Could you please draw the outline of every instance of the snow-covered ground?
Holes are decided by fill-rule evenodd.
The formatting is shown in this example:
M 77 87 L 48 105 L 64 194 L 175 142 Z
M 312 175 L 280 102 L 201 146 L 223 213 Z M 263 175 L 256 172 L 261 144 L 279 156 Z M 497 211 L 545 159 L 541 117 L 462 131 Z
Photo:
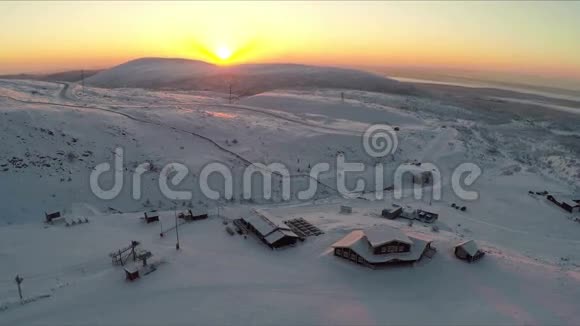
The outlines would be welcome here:
M 338 89 L 276 90 L 228 102 L 228 95 L 214 92 L 156 91 L 130 88 L 120 89 L 82 88 L 79 84 L 10 80 L 0 80 L 0 321 L 1 325 L 32 324 L 389 324 L 579 324 L 578 305 L 580 298 L 580 223 L 541 197 L 528 195 L 529 190 L 579 196 L 580 154 L 577 131 L 566 129 L 578 115 L 570 114 L 564 123 L 505 117 L 509 112 L 484 111 L 448 105 L 424 98 Z M 257 194 L 251 201 L 243 200 L 238 187 L 231 201 L 220 200 L 221 215 L 231 219 L 250 214 L 251 208 L 262 207 L 281 220 L 301 216 L 324 230 L 325 234 L 285 250 L 271 251 L 254 239 L 228 235 L 217 215 L 217 202 L 204 199 L 196 185 L 200 170 L 208 163 L 219 162 L 231 167 L 237 175 L 247 163 L 283 163 L 289 168 L 296 190 L 307 186 L 309 167 L 321 162 L 334 163 L 340 151 L 348 162 L 383 163 L 387 172 L 385 187 L 392 184 L 391 172 L 401 163 L 415 160 L 435 164 L 442 174 L 443 195 L 441 201 L 416 200 L 408 196 L 397 202 L 389 190 L 382 201 L 367 192 L 345 200 L 334 191 L 334 167 L 320 179 L 328 188 L 320 187 L 313 201 L 265 201 Z M 432 238 L 439 253 L 413 267 L 371 270 L 334 258 L 328 247 L 351 229 L 373 227 L 384 223 Z M 176 188 L 193 190 L 193 200 L 174 202 L 163 197 L 157 184 L 158 173 L 146 172 L 140 200 L 131 199 L 131 170 L 146 161 L 158 168 L 171 161 L 188 165 L 191 174 Z M 105 201 L 92 194 L 89 185 L 89 173 L 98 163 L 113 162 L 116 147 L 125 149 L 125 185 L 119 197 Z M 139 240 L 159 265 L 158 270 L 133 283 L 125 282 L 122 268 L 112 266 L 107 253 L 128 245 L 131 240 Z M 377 161 L 362 150 L 361 133 L 374 122 L 398 127 L 399 147 L 393 156 Z M 395 202 L 440 213 L 437 233 L 428 226 L 380 219 L 378 213 Z M 480 193 L 477 201 L 462 201 L 449 188 L 453 168 L 466 161 L 478 164 L 484 173 L 469 189 Z M 159 238 L 159 230 L 174 224 L 174 209 L 206 207 L 213 214 L 209 219 L 185 225 L 179 230 L 181 251 L 175 251 L 175 233 Z M 451 246 L 464 239 L 474 239 L 489 253 L 479 263 L 467 264 L 454 258 Z M 45 212 L 62 211 L 67 218 L 88 217 L 91 223 L 72 226 L 41 224 Z M 162 223 L 146 225 L 138 218 L 151 209 L 160 211 Z M 24 276 L 23 291 L 29 303 L 20 306 L 14 275 Z M 366 191 L 374 190 L 371 170 L 349 178 L 350 187 L 358 176 L 367 180 Z M 338 215 L 339 204 L 353 205 L 353 215 Z M 450 207 L 452 202 L 468 207 L 464 213 Z
M 145 224 L 136 213 L 92 217 L 89 223 L 67 228 L 61 225 L 44 228 L 40 223 L 0 228 L 3 268 L 0 294 L 4 299 L 1 324 L 191 324 L 317 324 L 342 325 L 405 324 L 578 324 L 577 301 L 579 294 L 578 239 L 549 238 L 541 229 L 532 232 L 491 224 L 487 216 L 481 217 L 437 207 L 442 215 L 438 234 L 417 223 L 412 227 L 397 221 L 387 221 L 376 216 L 383 205 L 360 200 L 350 200 L 355 212 L 350 215 L 338 215 L 338 203 L 326 201 L 311 205 L 269 209 L 272 215 L 284 218 L 302 216 L 324 230 L 325 234 L 288 249 L 272 251 L 252 237 L 228 236 L 219 217 L 180 226 L 181 251 L 175 251 L 175 233 L 169 233 L 163 238 L 159 237 L 160 224 Z M 398 267 L 373 270 L 333 257 L 328 247 L 352 229 L 375 227 L 386 223 L 433 239 L 438 252 L 432 259 L 426 258 L 414 267 Z M 157 271 L 131 283 L 125 282 L 123 268 L 111 266 L 107 253 L 127 245 L 129 240 L 139 240 L 147 250 L 152 251 L 159 266 Z M 470 264 L 454 259 L 451 245 L 463 239 L 462 234 L 476 239 L 488 254 L 478 263 Z M 9 281 L 17 272 L 24 276 L 23 290 L 26 297 L 51 296 L 23 305 L 17 304 L 15 284 Z M 249 207 L 233 205 L 223 210 L 222 215 L 235 217 L 249 212 Z M 173 212 L 161 213 L 161 224 L 165 229 L 174 223 Z M 545 255 L 565 256 L 570 260 L 550 262 L 538 257 Z M 563 219 L 558 221 L 544 221 L 541 225 L 563 225 L 570 222 Z

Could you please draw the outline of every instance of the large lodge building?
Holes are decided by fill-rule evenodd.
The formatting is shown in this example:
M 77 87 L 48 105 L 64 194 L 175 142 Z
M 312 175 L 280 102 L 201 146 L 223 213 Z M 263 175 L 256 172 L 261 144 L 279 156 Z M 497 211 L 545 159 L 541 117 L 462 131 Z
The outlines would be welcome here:
M 389 227 L 387 228 L 368 230 L 357 230 L 353 231 L 343 238 L 332 245 L 334 249 L 334 255 L 371 268 L 392 264 L 403 263 L 413 263 L 419 260 L 429 251 L 434 250 L 431 246 L 431 241 L 408 236 L 398 229 Z

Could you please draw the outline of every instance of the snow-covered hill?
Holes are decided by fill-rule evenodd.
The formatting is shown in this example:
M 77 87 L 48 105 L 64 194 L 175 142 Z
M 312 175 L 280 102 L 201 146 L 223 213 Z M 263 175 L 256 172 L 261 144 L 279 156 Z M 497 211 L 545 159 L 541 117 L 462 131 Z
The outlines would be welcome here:
M 134 87 L 154 89 L 172 89 L 205 90 L 228 92 L 231 83 L 233 93 L 239 95 L 250 95 L 274 89 L 311 87 L 352 89 L 387 92 L 412 92 L 413 88 L 375 74 L 356 70 L 328 67 L 311 66 L 292 64 L 250 64 L 227 66 L 218 66 L 199 61 L 182 59 L 144 58 L 130 61 L 99 73 L 87 79 L 87 84 L 95 86 L 111 88 Z
M 160 88 L 178 81 L 193 78 L 199 78 L 207 74 L 213 74 L 217 67 L 211 64 L 200 61 L 180 59 L 143 58 L 130 61 L 109 69 L 102 71 L 86 80 L 86 84 L 102 87 L 119 88 L 128 87 L 137 88 Z

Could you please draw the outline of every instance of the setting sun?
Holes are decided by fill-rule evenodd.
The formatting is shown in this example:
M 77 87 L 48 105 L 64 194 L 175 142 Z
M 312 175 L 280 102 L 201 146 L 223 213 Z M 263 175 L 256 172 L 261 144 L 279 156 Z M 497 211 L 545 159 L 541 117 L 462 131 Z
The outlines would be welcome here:
M 226 60 L 230 58 L 232 54 L 232 52 L 228 47 L 224 46 L 219 46 L 216 51 L 216 55 L 222 60 Z

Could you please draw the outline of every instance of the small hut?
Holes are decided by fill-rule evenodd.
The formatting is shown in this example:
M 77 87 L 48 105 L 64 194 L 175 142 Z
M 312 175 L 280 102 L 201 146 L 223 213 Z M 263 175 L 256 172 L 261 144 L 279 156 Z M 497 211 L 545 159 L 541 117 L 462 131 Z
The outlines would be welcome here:
M 394 219 L 400 216 L 403 211 L 402 207 L 396 207 L 398 208 L 387 209 L 383 209 L 381 213 L 381 216 L 388 219 Z
M 49 214 L 45 212 L 45 222 L 50 224 L 51 223 L 54 221 L 59 220 L 61 220 L 62 217 L 60 212 L 56 212 L 52 213 Z
M 419 209 L 416 212 L 416 218 L 421 221 L 428 223 L 432 223 L 437 220 L 439 215 L 438 214 L 423 210 Z
M 351 214 L 352 212 L 352 208 L 351 206 L 341 205 L 340 208 L 340 213 L 343 214 Z
M 146 212 L 144 214 L 144 220 L 145 220 L 147 224 L 154 222 L 159 222 L 159 216 L 148 216 Z
M 552 195 L 547 195 L 547 200 L 562 208 L 563 209 L 568 212 L 574 214 L 580 213 L 580 199 L 575 200 L 565 196 L 561 196 L 561 198 L 557 199 Z
M 187 212 L 179 212 L 178 217 L 187 221 L 201 220 L 206 219 L 208 218 L 208 214 L 206 210 L 195 210 L 193 213 L 191 209 L 188 209 Z
M 467 240 L 469 241 L 462 242 L 456 245 L 454 251 L 456 256 L 460 259 L 465 260 L 471 263 L 480 259 L 485 255 L 485 252 L 479 249 L 477 245 L 474 240 Z
M 132 281 L 137 279 L 140 277 L 138 269 L 134 267 L 125 267 L 124 269 L 127 281 Z

